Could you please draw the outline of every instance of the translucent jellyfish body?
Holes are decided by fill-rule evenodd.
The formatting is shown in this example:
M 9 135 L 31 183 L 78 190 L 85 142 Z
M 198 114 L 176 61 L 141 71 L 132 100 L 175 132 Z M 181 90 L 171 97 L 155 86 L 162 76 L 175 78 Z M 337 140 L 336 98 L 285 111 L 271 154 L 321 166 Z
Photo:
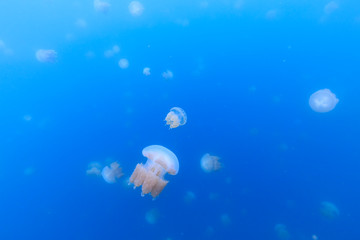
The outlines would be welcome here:
M 179 164 L 178 160 L 176 156 L 173 152 L 166 148 L 162 146 L 158 145 L 152 145 L 143 149 L 142 153 L 147 159 L 145 166 L 141 163 L 137 165 L 135 169 L 130 178 L 129 182 L 134 184 L 134 188 L 142 185 L 142 196 L 149 193 L 151 194 L 153 198 L 157 197 L 168 183 L 168 181 L 163 178 L 166 173 L 173 175 L 177 175 L 179 168 Z
M 334 109 L 336 105 L 339 101 L 339 99 L 337 99 L 335 94 L 333 93 L 328 89 L 321 89 L 312 94 L 309 99 L 309 104 L 312 109 L 316 112 L 325 113 L 323 112 L 328 112 Z
M 274 230 L 278 238 L 278 239 L 283 240 L 288 240 L 290 237 L 290 235 L 287 229 L 286 225 L 282 224 L 276 224 L 274 228 Z
M 132 1 L 131 3 L 130 1 L 129 8 L 129 12 L 134 16 L 138 16 L 142 15 L 143 11 L 144 11 L 144 7 L 143 6 L 140 2 L 136 1 Z
M 42 49 L 38 49 L 35 54 L 36 58 L 39 62 L 46 62 L 51 63 L 56 61 L 57 59 L 57 52 L 54 50 L 48 49 L 50 50 Z
M 122 170 L 120 167 L 119 163 L 115 162 L 114 162 L 110 164 L 110 168 L 109 166 L 106 166 L 102 169 L 101 174 L 104 180 L 108 183 L 114 183 L 118 180 L 117 179 L 123 176 Z
M 325 217 L 329 219 L 333 219 L 337 217 L 340 213 L 338 207 L 337 209 L 336 205 L 330 202 L 325 201 L 321 203 L 321 209 L 320 207 L 321 214 Z
M 180 126 L 185 124 L 187 121 L 187 116 L 184 110 L 178 107 L 174 107 L 172 108 L 171 108 L 165 119 L 166 123 L 166 125 L 169 125 L 171 129 L 174 128 L 176 128 Z
M 207 153 L 201 158 L 200 163 L 202 170 L 208 173 L 216 171 L 222 168 L 222 165 L 219 160 L 220 158 L 216 156 L 213 156 Z
M 92 162 L 88 165 L 88 169 L 86 170 L 86 174 L 89 175 L 94 175 L 98 176 L 101 175 L 101 169 L 102 167 L 100 163 L 96 162 Z
M 98 12 L 100 12 L 104 13 L 108 12 L 109 9 L 111 5 L 107 2 L 98 0 L 94 0 L 94 9 Z

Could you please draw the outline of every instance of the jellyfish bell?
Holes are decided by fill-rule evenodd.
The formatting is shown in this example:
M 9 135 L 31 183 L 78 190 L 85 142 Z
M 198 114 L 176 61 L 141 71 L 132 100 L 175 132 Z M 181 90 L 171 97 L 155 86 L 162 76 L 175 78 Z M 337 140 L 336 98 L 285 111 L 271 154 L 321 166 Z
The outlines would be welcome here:
M 125 58 L 123 58 L 119 60 L 118 64 L 121 69 L 125 69 L 129 67 L 129 61 Z
M 320 207 L 321 214 L 325 217 L 329 219 L 333 219 L 339 216 L 340 212 L 336 205 L 330 202 L 324 201 L 321 204 L 321 209 Z
M 98 0 L 94 0 L 94 9 L 98 12 L 107 13 L 111 5 L 107 2 Z
M 171 129 L 174 128 L 176 128 L 185 124 L 186 124 L 187 120 L 187 116 L 184 110 L 178 107 L 174 107 L 172 108 L 171 108 L 165 119 L 166 123 L 166 125 L 169 125 Z
M 89 175 L 94 175 L 99 176 L 101 175 L 101 171 L 102 167 L 100 163 L 96 162 L 92 162 L 88 165 L 88 169 L 86 170 L 86 174 Z
M 138 1 L 133 1 L 131 2 L 130 2 L 129 6 L 129 10 L 130 14 L 134 16 L 138 16 L 142 15 L 142 14 L 144 10 L 144 8 L 142 4 Z
M 217 156 L 213 156 L 208 153 L 207 153 L 201 158 L 200 163 L 202 170 L 208 173 L 216 171 L 222 168 L 222 165 L 220 161 L 219 162 L 220 158 Z
M 122 169 L 119 164 L 120 163 L 114 162 L 109 165 L 111 166 L 106 166 L 102 169 L 101 174 L 104 179 L 107 183 L 114 183 L 118 180 L 117 179 L 123 176 Z
M 160 215 L 159 211 L 155 208 L 153 208 L 146 212 L 145 216 L 145 220 L 150 224 L 156 224 L 160 216 Z
M 132 183 L 134 184 L 134 188 L 138 187 L 142 185 L 142 196 L 149 193 L 151 194 L 153 198 L 157 197 L 165 187 L 169 181 L 164 180 L 164 176 L 167 172 L 171 175 L 176 175 L 179 170 L 179 164 L 178 160 L 176 156 L 173 152 L 166 148 L 162 146 L 158 145 L 152 145 L 143 149 L 142 152 L 143 156 L 147 158 L 145 165 L 141 163 L 137 165 L 135 169 L 130 178 L 129 184 Z
M 335 94 L 333 93 L 328 89 L 321 89 L 312 94 L 309 99 L 309 104 L 312 109 L 316 112 L 324 113 L 333 110 L 338 102 L 339 102 L 339 99 L 337 99 Z
M 57 52 L 55 50 L 49 49 L 38 49 L 35 54 L 36 58 L 39 62 L 46 63 L 44 62 L 51 63 L 52 63 L 56 61 L 57 59 Z
M 150 73 L 150 68 L 149 67 L 145 67 L 143 70 L 143 74 L 146 76 L 148 76 L 152 73 Z
M 278 238 L 278 239 L 283 240 L 288 240 L 290 237 L 289 233 L 287 229 L 286 225 L 282 224 L 276 224 L 274 228 L 274 230 Z

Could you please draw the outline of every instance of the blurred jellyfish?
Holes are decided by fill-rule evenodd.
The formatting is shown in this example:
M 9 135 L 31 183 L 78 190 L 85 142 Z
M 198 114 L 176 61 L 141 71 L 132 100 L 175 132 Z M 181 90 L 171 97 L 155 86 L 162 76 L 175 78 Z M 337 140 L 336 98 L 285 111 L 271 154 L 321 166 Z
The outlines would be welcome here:
M 220 158 L 216 156 L 213 156 L 207 153 L 201 158 L 200 162 L 202 170 L 208 173 L 216 171 L 222 168 L 222 164 L 219 161 Z
M 329 14 L 328 15 L 335 11 L 337 9 L 338 9 L 339 6 L 338 5 L 335 1 L 331 1 L 325 5 L 324 10 L 325 14 Z
M 270 9 L 272 10 L 267 11 L 266 16 L 266 18 L 270 20 L 271 19 L 275 19 L 277 17 L 278 13 L 278 11 L 274 9 Z
M 118 64 L 121 69 L 125 69 L 129 67 L 129 61 L 127 59 L 123 58 L 119 60 Z
M 144 7 L 143 6 L 140 2 L 136 1 L 131 1 L 133 2 L 130 2 L 129 6 L 129 10 L 131 14 L 131 15 L 135 16 L 139 16 L 142 15 L 143 11 L 144 11 Z
M 149 67 L 145 67 L 143 70 L 143 74 L 147 76 L 148 76 L 152 73 L 150 73 L 150 68 Z
M 24 175 L 28 176 L 32 175 L 35 171 L 35 168 L 31 167 L 29 167 L 24 170 Z
M 333 110 L 338 102 L 339 102 L 339 99 L 337 99 L 335 94 L 333 93 L 328 89 L 321 89 L 312 94 L 309 99 L 309 104 L 312 109 L 316 112 L 324 113 Z
M 52 63 L 56 61 L 57 59 L 57 52 L 53 50 L 49 49 L 49 50 L 44 49 L 41 49 L 37 50 L 35 55 L 37 60 L 44 63 L 45 62 Z
M 112 49 L 113 53 L 118 53 L 120 51 L 120 47 L 118 45 L 114 45 Z
M 86 28 L 87 26 L 87 24 L 85 20 L 83 19 L 78 19 L 75 23 L 76 26 L 80 28 Z
M 0 52 L 1 52 L 6 55 L 12 55 L 13 53 L 12 49 L 9 48 L 5 45 L 4 41 L 0 40 Z
M 166 123 L 166 125 L 170 125 L 170 129 L 175 128 L 176 128 L 185 124 L 186 124 L 187 120 L 187 116 L 184 110 L 179 107 L 175 107 L 171 108 L 165 119 Z
M 334 204 L 330 202 L 324 201 L 321 204 L 321 209 L 320 207 L 321 214 L 325 217 L 329 219 L 333 219 L 339 216 L 340 213 L 338 209 L 335 204 Z
M 166 70 L 166 71 L 162 73 L 162 77 L 166 79 L 172 79 L 173 78 L 173 74 L 172 71 L 168 70 Z
M 106 166 L 102 169 L 101 174 L 104 179 L 107 183 L 115 183 L 117 179 L 123 176 L 122 170 L 117 162 L 114 162 L 110 164 L 110 168 L 109 166 Z
M 145 220 L 150 224 L 154 224 L 157 223 L 158 219 L 160 215 L 158 210 L 155 208 L 153 208 L 146 212 L 145 216 Z
M 23 116 L 23 118 L 26 122 L 27 120 L 27 122 L 32 120 L 32 116 L 28 114 L 27 114 Z
M 289 233 L 286 226 L 283 224 L 276 224 L 274 228 L 276 234 L 278 238 L 278 239 L 283 240 L 288 240 L 290 237 Z
M 196 198 L 195 192 L 194 194 L 192 191 L 187 191 L 184 197 L 184 202 L 188 204 L 192 203 Z
M 101 175 L 101 171 L 102 167 L 100 163 L 96 162 L 93 162 L 88 165 L 88 169 L 86 170 L 86 174 L 89 175 L 94 175 L 99 176 Z
M 168 181 L 164 180 L 164 176 L 167 172 L 172 175 L 177 175 L 179 168 L 179 164 L 178 160 L 176 156 L 173 152 L 166 148 L 162 146 L 158 145 L 152 145 L 143 149 L 142 152 L 143 156 L 147 158 L 147 162 L 144 165 L 140 163 L 136 167 L 130 178 L 130 183 L 134 183 L 134 188 L 142 185 L 142 197 L 149 192 L 153 198 L 157 197 L 168 183 Z
M 114 45 L 111 49 L 107 50 L 104 52 L 104 56 L 107 58 L 109 58 L 113 56 L 119 52 L 120 50 L 119 46 L 118 45 Z
M 97 12 L 106 13 L 107 13 L 111 5 L 107 2 L 98 0 L 94 0 L 94 8 Z
M 225 213 L 221 215 L 220 218 L 221 221 L 224 226 L 227 226 L 231 224 L 231 219 L 229 215 Z

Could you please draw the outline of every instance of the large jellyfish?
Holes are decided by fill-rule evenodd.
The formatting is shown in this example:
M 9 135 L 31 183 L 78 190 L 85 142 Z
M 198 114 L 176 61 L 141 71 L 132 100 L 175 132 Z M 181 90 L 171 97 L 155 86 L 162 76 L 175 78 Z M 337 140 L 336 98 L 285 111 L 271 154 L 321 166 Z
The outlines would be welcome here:
M 208 173 L 216 171 L 222 168 L 222 164 L 219 161 L 220 158 L 217 156 L 213 156 L 207 153 L 201 158 L 200 163 L 201 167 L 204 171 Z
M 111 5 L 107 2 L 98 0 L 94 0 L 94 9 L 98 12 L 107 13 Z
M 57 52 L 55 50 L 49 49 L 41 49 L 37 50 L 35 55 L 37 60 L 40 62 L 46 62 L 51 63 L 56 61 L 57 59 Z
M 334 109 L 336 105 L 339 101 L 339 99 L 337 99 L 335 94 L 333 93 L 328 89 L 321 89 L 312 94 L 309 99 L 309 104 L 312 109 L 316 112 L 325 113 L 323 112 L 328 112 Z
M 323 201 L 321 204 L 321 209 L 320 207 L 321 214 L 325 217 L 329 219 L 333 219 L 339 216 L 340 213 L 338 208 L 337 208 L 335 204 L 331 203 L 332 202 Z
M 142 185 L 142 196 L 150 192 L 153 198 L 157 197 L 168 183 L 168 181 L 163 178 L 166 173 L 173 175 L 177 175 L 179 168 L 179 164 L 178 160 L 176 156 L 173 152 L 166 148 L 162 146 L 158 145 L 152 145 L 143 149 L 142 152 L 143 156 L 147 158 L 145 165 L 141 163 L 137 165 L 135 169 L 130 178 L 129 182 L 134 184 L 134 188 Z
M 174 128 L 176 128 L 183 125 L 187 122 L 187 116 L 184 110 L 178 107 L 175 107 L 171 108 L 165 119 L 166 123 L 166 125 L 169 125 L 171 129 Z
M 140 2 L 136 1 L 131 1 L 133 2 L 130 2 L 129 6 L 129 10 L 131 14 L 131 15 L 135 16 L 139 16 L 142 15 L 143 11 L 144 11 L 144 7 L 143 6 Z
M 115 162 L 111 163 L 110 166 L 106 166 L 102 169 L 101 174 L 104 179 L 107 183 L 115 183 L 117 179 L 123 176 L 122 170 L 120 167 L 119 163 Z

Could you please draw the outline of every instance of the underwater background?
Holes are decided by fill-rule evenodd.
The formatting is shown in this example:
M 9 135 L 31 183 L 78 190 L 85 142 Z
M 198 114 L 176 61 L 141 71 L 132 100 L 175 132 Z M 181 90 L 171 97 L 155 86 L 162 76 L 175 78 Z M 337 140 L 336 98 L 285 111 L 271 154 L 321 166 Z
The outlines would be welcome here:
M 159 1 L 141 0 L 137 13 L 128 8 L 131 1 L 53 0 L 2 0 L 0 4 L 0 231 L 1 239 L 77 239 L 124 239 L 169 240 L 188 239 L 307 240 L 359 240 L 360 196 L 360 154 L 359 150 L 360 94 L 360 2 L 353 0 L 282 0 L 207 0 Z M 143 148 L 155 144 L 165 146 L 175 153 L 179 160 L 180 168 L 177 176 L 165 175 L 169 183 L 156 199 L 148 195 L 141 197 L 141 190 L 127 184 L 136 164 L 146 162 L 141 152 Z M 309 96 L 318 90 L 329 88 L 340 101 L 332 111 L 324 113 L 314 112 L 309 105 Z M 114 161 L 119 163 L 124 174 L 114 185 L 108 183 L 100 176 L 86 174 L 89 164 L 96 162 L 104 166 Z M 181 107 L 187 113 L 187 124 L 170 130 L 164 120 L 171 107 Z M 200 168 L 200 159 L 206 153 L 220 157 L 222 168 L 209 174 Z M 51 49 L 56 52 L 55 59 L 40 62 L 36 55 L 37 49 Z M 126 59 L 128 64 L 119 67 L 119 59 Z M 150 75 L 142 74 L 145 67 L 150 67 Z

